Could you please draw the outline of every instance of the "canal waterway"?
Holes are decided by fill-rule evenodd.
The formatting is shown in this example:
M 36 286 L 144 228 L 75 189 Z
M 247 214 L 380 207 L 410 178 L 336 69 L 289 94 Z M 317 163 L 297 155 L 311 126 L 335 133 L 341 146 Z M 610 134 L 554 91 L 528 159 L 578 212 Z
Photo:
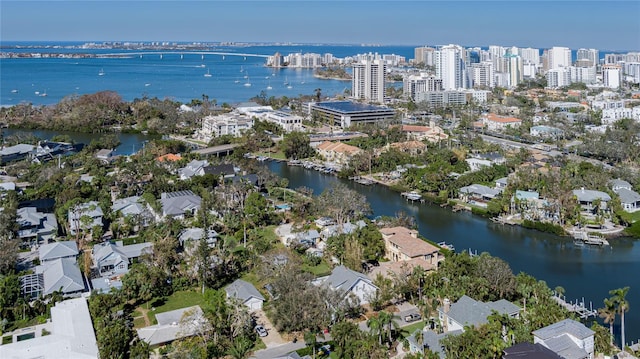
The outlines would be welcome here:
M 525 272 L 547 282 L 550 288 L 563 286 L 568 300 L 584 299 L 588 305 L 591 300 L 595 308 L 602 306 L 603 299 L 609 296 L 609 290 L 626 286 L 631 286 L 627 299 L 630 304 L 630 311 L 625 314 L 626 337 L 628 342 L 640 340 L 640 280 L 636 277 L 640 271 L 640 241 L 627 238 L 613 239 L 610 247 L 575 246 L 571 239 L 514 226 L 497 224 L 468 212 L 455 212 L 439 206 L 406 201 L 400 194 L 381 185 L 365 186 L 315 171 L 288 165 L 282 162 L 268 162 L 269 169 L 280 176 L 289 180 L 289 187 L 294 189 L 303 186 L 313 189 L 315 196 L 338 181 L 342 182 L 367 197 L 375 216 L 385 215 L 392 216 L 398 212 L 403 211 L 416 218 L 420 234 L 435 242 L 445 241 L 454 245 L 457 251 L 472 249 L 478 253 L 487 252 L 508 262 L 515 273 Z M 620 321 L 618 317 L 614 328 L 619 342 Z

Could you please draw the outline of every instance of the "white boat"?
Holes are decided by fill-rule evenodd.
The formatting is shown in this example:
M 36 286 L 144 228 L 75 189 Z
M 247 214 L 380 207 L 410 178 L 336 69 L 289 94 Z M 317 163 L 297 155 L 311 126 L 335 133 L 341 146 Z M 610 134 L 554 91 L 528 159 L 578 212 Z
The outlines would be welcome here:
M 409 200 L 414 201 L 420 200 L 422 197 L 420 194 L 415 191 L 410 191 L 412 192 L 403 192 L 401 195 L 405 197 Z
M 210 73 L 209 69 L 207 69 L 207 73 L 204 74 L 204 77 L 211 77 L 212 75 Z
M 145 87 L 151 86 L 151 83 L 145 83 Z
M 102 69 L 101 69 L 98 74 L 98 76 L 104 76 L 105 74 L 104 70 Z
M 289 78 L 285 77 L 285 80 L 283 84 L 286 86 L 290 85 L 289 84 L 288 79 Z
M 205 64 L 202 64 L 197 67 L 204 68 L 207 66 Z
M 246 87 L 250 87 L 251 86 L 251 82 L 250 84 L 248 76 L 247 74 L 245 77 L 247 80 L 245 84 L 244 82 L 244 86 Z
M 18 93 L 18 90 L 17 89 L 13 89 L 12 91 L 11 89 L 11 93 Z

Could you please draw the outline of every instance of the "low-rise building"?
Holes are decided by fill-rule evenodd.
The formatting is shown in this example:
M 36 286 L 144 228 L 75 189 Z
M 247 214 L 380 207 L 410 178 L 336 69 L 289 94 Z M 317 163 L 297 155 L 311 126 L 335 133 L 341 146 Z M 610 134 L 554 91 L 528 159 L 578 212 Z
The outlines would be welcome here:
M 165 193 L 161 193 L 160 203 L 162 207 L 162 212 L 160 217 L 158 220 L 169 217 L 181 220 L 185 218 L 185 215 L 195 215 L 200 208 L 202 199 L 189 190 L 181 191 Z
M 51 261 L 61 258 L 69 258 L 73 259 L 77 258 L 79 253 L 77 245 L 75 241 L 63 241 L 59 242 L 55 242 L 42 245 L 38 248 L 38 252 L 39 258 L 41 263 L 45 263 Z
M 583 211 L 592 212 L 597 209 L 606 210 L 608 206 L 608 202 L 611 202 L 611 197 L 606 193 L 601 191 L 593 190 L 588 190 L 581 188 L 582 189 L 572 190 L 573 194 L 581 206 Z
M 138 337 L 151 346 L 155 346 L 168 344 L 176 340 L 193 336 L 209 331 L 211 327 L 199 305 L 194 306 L 161 313 L 155 314 L 157 324 L 142 328 L 137 329 Z
M 178 172 L 180 179 L 185 180 L 193 178 L 191 177 L 204 175 L 204 168 L 210 165 L 207 160 L 193 160 L 184 167 L 179 169 Z
M 459 196 L 461 200 L 468 203 L 482 207 L 487 207 L 487 202 L 493 199 L 499 195 L 501 191 L 498 189 L 491 188 L 483 185 L 477 184 L 472 184 L 472 185 L 463 187 L 459 189 Z
M 540 344 L 554 352 L 564 359 L 594 359 L 594 336 L 595 332 L 585 326 L 581 323 L 571 319 L 566 319 L 532 332 L 535 344 Z
M 634 212 L 640 210 L 640 194 L 633 190 L 631 184 L 626 181 L 619 179 L 614 179 L 609 183 L 613 190 L 618 196 L 620 200 L 622 206 L 625 211 L 630 212 Z
M 225 286 L 225 291 L 228 298 L 235 298 L 241 303 L 249 308 L 249 310 L 253 311 L 262 309 L 262 306 L 265 299 L 255 287 L 250 283 L 240 279 L 238 279 L 226 287 Z
M 70 233 L 75 235 L 79 231 L 84 231 L 89 230 L 96 226 L 103 227 L 103 218 L 104 214 L 98 202 L 94 201 L 92 201 L 81 204 L 75 206 L 68 211 L 68 218 Z
M 513 117 L 502 116 L 492 113 L 483 114 L 480 120 L 483 125 L 490 131 L 494 131 L 499 132 L 506 130 L 508 128 L 518 128 L 521 124 L 523 120 Z
M 202 121 L 202 125 L 201 134 L 207 137 L 217 137 L 225 135 L 230 135 L 238 138 L 244 132 L 252 128 L 254 123 L 252 119 L 237 115 L 237 114 L 229 113 L 231 114 L 213 115 L 205 117 Z
M 98 359 L 99 353 L 94 330 L 86 298 L 75 298 L 56 303 L 51 309 L 51 320 L 44 324 L 40 324 L 17 331 L 12 334 L 13 339 L 11 343 L 0 345 L 0 358 L 25 359 L 37 358 L 42 359 L 57 359 L 61 358 L 78 359 Z
M 129 270 L 129 266 L 139 258 L 143 254 L 151 252 L 153 248 L 153 244 L 149 242 L 127 245 L 123 245 L 122 240 L 114 243 L 110 242 L 105 242 L 97 244 L 92 248 L 93 266 L 100 276 L 109 276 L 126 274 Z
M 54 214 L 39 212 L 36 207 L 24 207 L 17 210 L 17 219 L 16 219 L 18 226 L 17 236 L 26 244 L 35 244 L 51 240 L 57 236 L 58 230 L 58 224 Z
M 309 111 L 311 115 L 321 119 L 327 119 L 329 123 L 345 128 L 349 128 L 353 125 L 368 123 L 375 123 L 392 120 L 395 116 L 394 109 L 384 106 L 379 106 L 354 102 L 348 101 L 332 101 L 330 102 L 323 102 L 311 103 L 309 106 Z
M 336 142 L 324 141 L 316 147 L 317 152 L 325 159 L 332 162 L 342 165 L 347 165 L 353 156 L 360 153 L 362 151 L 357 147 L 353 146 L 340 142 Z
M 411 230 L 405 227 L 393 227 L 391 228 L 384 228 L 380 229 L 385 245 L 385 257 L 392 261 L 404 261 L 418 258 L 423 259 L 429 264 L 430 268 L 423 268 L 427 270 L 437 269 L 439 261 L 444 260 L 444 256 L 439 252 L 439 248 L 419 238 L 417 230 Z
M 334 268 L 331 275 L 319 278 L 314 281 L 314 284 L 319 285 L 327 285 L 331 290 L 339 291 L 344 294 L 345 299 L 352 295 L 358 298 L 361 304 L 367 304 L 369 301 L 375 294 L 378 288 L 369 277 L 363 274 L 352 270 L 342 265 Z
M 428 141 L 432 143 L 436 143 L 442 140 L 446 140 L 449 136 L 439 127 L 434 125 L 427 126 L 409 125 L 402 125 L 402 131 L 406 134 L 408 139 L 411 139 L 419 141 Z
M 558 128 L 550 126 L 540 125 L 538 126 L 532 126 L 530 129 L 530 135 L 534 137 L 545 138 L 550 138 L 555 139 L 559 138 L 563 136 L 564 132 Z
M 458 331 L 459 330 L 464 331 L 465 326 L 473 326 L 478 327 L 488 322 L 487 317 L 491 315 L 494 311 L 502 315 L 507 315 L 513 318 L 519 318 L 520 308 L 512 303 L 503 299 L 493 302 L 486 302 L 477 301 L 465 295 L 463 295 L 456 303 L 450 303 L 449 299 L 445 298 L 443 306 L 438 308 L 439 319 L 444 332 Z
M 21 160 L 26 158 L 34 152 L 35 146 L 26 144 L 20 144 L 8 147 L 4 147 L 0 148 L 0 164 L 8 163 L 9 162 Z
M 86 290 L 85 282 L 74 257 L 62 257 L 44 262 L 35 268 L 35 273 L 20 277 L 22 295 L 33 298 L 48 295 L 59 290 L 65 296 L 73 296 Z

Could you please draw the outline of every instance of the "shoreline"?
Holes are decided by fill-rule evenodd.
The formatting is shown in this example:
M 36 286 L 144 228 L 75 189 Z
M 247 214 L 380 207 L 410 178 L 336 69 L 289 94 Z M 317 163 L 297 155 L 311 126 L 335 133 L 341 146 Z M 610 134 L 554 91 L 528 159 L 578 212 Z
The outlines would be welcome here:
M 352 81 L 352 79 L 351 78 L 345 79 L 347 78 L 334 77 L 319 75 L 315 73 L 314 72 L 313 77 L 316 78 L 324 80 L 328 80 L 345 81 Z

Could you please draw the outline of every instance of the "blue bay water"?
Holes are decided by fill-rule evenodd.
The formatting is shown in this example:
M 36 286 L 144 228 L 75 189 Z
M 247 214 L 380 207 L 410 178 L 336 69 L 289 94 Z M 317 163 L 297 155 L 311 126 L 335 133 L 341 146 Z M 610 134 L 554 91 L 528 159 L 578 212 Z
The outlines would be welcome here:
M 0 59 L 0 105 L 13 105 L 23 102 L 29 102 L 38 105 L 55 104 L 66 96 L 87 94 L 107 90 L 117 91 L 124 100 L 146 97 L 170 98 L 185 103 L 206 95 L 220 104 L 244 102 L 264 91 L 269 96 L 284 96 L 313 95 L 318 87 L 327 97 L 342 93 L 351 87 L 350 81 L 327 80 L 314 78 L 312 69 L 276 69 L 264 67 L 267 58 L 250 56 L 202 54 L 185 51 L 175 52 L 146 51 L 142 54 L 136 51 L 106 50 L 96 50 L 47 48 L 43 49 L 19 49 L 23 52 L 62 53 L 125 54 L 121 58 L 34 58 Z M 332 53 L 336 56 L 341 57 L 371 52 L 399 54 L 411 59 L 414 47 L 311 46 L 253 46 L 249 47 L 228 47 L 214 48 L 210 52 L 242 53 L 260 55 L 272 55 L 277 51 L 283 54 L 298 52 Z M 208 71 L 212 77 L 204 76 Z

